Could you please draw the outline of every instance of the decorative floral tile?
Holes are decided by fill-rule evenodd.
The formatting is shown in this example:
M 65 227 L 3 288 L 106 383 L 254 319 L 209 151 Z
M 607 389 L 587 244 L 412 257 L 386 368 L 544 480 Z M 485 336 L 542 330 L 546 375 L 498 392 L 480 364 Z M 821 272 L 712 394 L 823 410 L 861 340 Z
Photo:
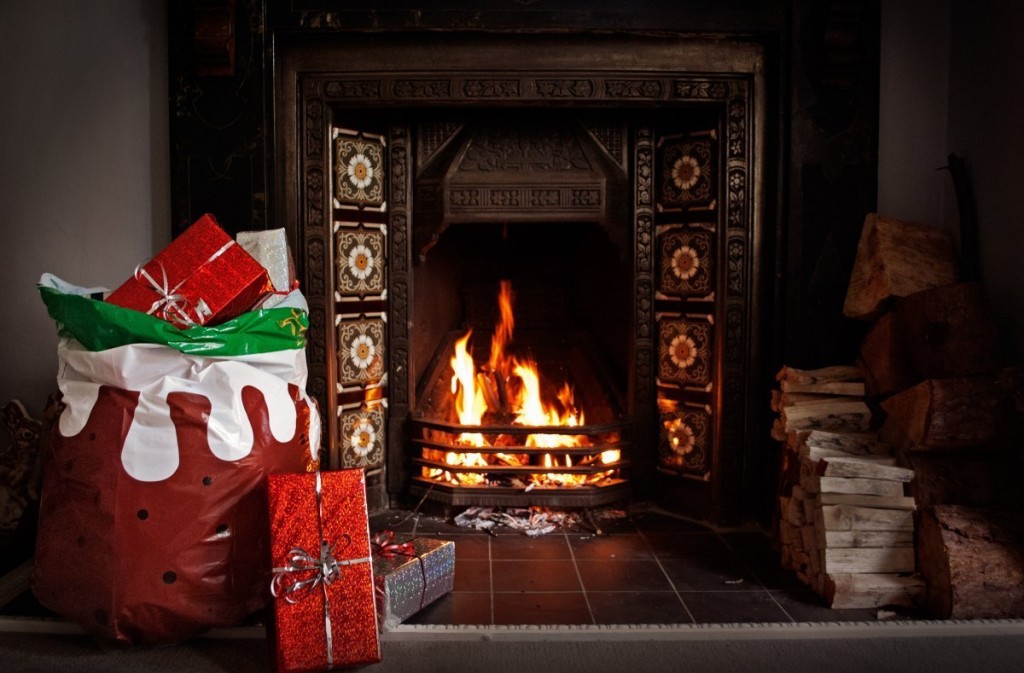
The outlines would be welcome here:
M 713 290 L 712 256 L 714 236 L 713 232 L 703 229 L 693 229 L 673 228 L 659 235 L 659 259 L 660 263 L 659 290 L 665 295 L 708 296 Z
M 338 326 L 339 383 L 344 386 L 369 384 L 379 381 L 385 372 L 385 324 L 383 319 L 366 319 L 350 321 L 344 319 Z
M 711 357 L 712 325 L 708 317 L 688 317 L 684 319 L 659 319 L 659 359 L 658 378 L 660 382 L 674 384 L 687 387 L 707 387 L 712 382 L 712 361 Z
M 658 168 L 660 175 L 657 201 L 659 210 L 715 210 L 717 203 L 717 133 L 713 130 L 690 134 L 661 137 L 658 144 Z
M 379 294 L 384 291 L 385 237 L 383 231 L 363 228 L 354 229 L 340 228 L 336 234 L 337 274 L 338 292 L 343 295 Z
M 689 473 L 705 479 L 710 475 L 711 437 L 711 415 L 706 409 L 691 407 L 660 409 L 659 465 L 664 468 Z
M 334 198 L 343 203 L 375 207 L 381 207 L 384 203 L 384 138 L 380 136 L 360 133 L 342 129 L 334 129 Z
M 383 462 L 385 439 L 385 416 L 383 406 L 378 403 L 373 406 L 351 411 L 343 411 L 340 418 L 341 448 L 340 464 L 342 468 L 355 468 L 359 467 L 370 468 L 380 466 Z

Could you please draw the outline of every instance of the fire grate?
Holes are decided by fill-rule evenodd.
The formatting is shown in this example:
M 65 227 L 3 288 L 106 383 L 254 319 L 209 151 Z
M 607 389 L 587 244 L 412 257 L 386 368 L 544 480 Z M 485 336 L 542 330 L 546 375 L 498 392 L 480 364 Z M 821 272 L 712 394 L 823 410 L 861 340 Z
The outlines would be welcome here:
M 471 327 L 465 333 L 451 332 L 442 342 L 425 377 L 418 411 L 411 415 L 408 427 L 415 468 L 411 492 L 439 499 L 451 505 L 596 506 L 626 497 L 632 423 L 622 411 L 623 403 L 586 332 L 547 325 L 544 329 L 518 330 L 513 340 L 513 294 L 510 281 L 501 281 L 498 299 L 500 319 L 492 332 Z M 473 354 L 473 344 L 491 343 L 488 358 L 477 360 Z
M 410 419 L 412 442 L 419 450 L 412 462 L 420 468 L 409 489 L 412 493 L 439 500 L 449 505 L 591 507 L 610 503 L 629 497 L 626 470 L 629 466 L 631 422 L 625 421 L 572 427 L 502 425 L 470 426 L 420 419 Z M 581 445 L 560 448 L 527 446 L 526 439 L 532 435 L 573 437 Z M 468 446 L 459 443 L 458 437 L 464 433 L 482 434 L 487 442 L 485 446 Z M 490 462 L 474 460 L 473 455 L 499 458 Z M 503 462 L 501 456 L 515 457 Z

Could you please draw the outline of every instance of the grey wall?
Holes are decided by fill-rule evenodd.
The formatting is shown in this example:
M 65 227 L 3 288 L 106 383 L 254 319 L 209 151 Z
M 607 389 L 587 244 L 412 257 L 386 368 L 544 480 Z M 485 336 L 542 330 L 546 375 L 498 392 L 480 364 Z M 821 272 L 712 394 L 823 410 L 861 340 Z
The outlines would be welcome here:
M 887 0 L 881 3 L 882 34 L 880 54 L 878 212 L 887 216 L 940 226 L 944 224 L 945 189 L 950 180 L 949 172 L 935 170 L 947 164 L 947 118 L 950 0 Z
M 0 336 L 0 405 L 19 397 L 38 418 L 49 393 L 55 391 L 57 335 L 34 286 L 40 275 L 48 271 L 77 284 L 115 286 L 170 239 L 167 116 L 166 4 L 161 0 L 106 0 L 97 3 L 72 0 L 5 0 L 0 3 L 0 286 L 4 326 Z
M 1015 363 L 1024 359 L 1024 199 L 1022 159 L 1024 155 L 1024 4 L 1010 0 L 953 1 L 951 19 L 948 147 L 963 157 L 972 182 L 976 201 L 979 232 L 981 274 L 996 323 L 1002 328 L 1008 350 Z M 956 209 L 947 207 L 947 222 L 955 222 Z
M 946 165 L 949 152 L 963 157 L 974 191 L 979 229 L 981 274 L 995 320 L 1003 336 L 1009 360 L 1019 363 L 1024 355 L 1024 268 L 1021 261 L 1024 242 L 1024 201 L 1021 197 L 1021 158 L 1024 154 L 1024 124 L 1020 121 L 1024 105 L 1024 3 L 993 0 L 969 2 L 965 0 L 887 0 L 882 3 L 882 32 L 879 155 L 879 212 L 890 216 L 948 227 L 957 238 L 960 224 L 950 173 L 934 169 Z

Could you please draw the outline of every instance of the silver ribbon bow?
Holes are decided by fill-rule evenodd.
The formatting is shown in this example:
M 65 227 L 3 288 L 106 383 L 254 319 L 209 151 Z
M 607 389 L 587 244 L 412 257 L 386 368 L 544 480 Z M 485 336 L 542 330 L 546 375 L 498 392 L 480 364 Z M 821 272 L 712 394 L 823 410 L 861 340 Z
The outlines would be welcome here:
M 185 296 L 177 292 L 188 278 L 184 279 L 172 288 L 169 287 L 169 281 L 164 265 L 157 261 L 162 277 L 162 282 L 158 282 L 142 265 L 138 265 L 135 270 L 135 279 L 148 281 L 152 289 L 161 297 L 153 302 L 146 314 L 155 315 L 172 321 L 171 314 L 182 323 L 189 326 L 195 325 L 196 321 L 189 316 L 188 312 L 189 308 L 199 317 L 209 318 L 212 313 L 204 300 L 200 298 L 194 306 L 190 304 Z M 199 266 L 204 266 L 213 262 L 231 247 L 235 242 L 232 238 Z
M 370 562 L 369 558 L 338 560 L 333 556 L 333 545 L 323 540 L 319 557 L 314 557 L 305 550 L 299 547 L 291 549 L 287 554 L 285 566 L 273 568 L 274 576 L 271 583 L 271 593 L 276 598 L 282 598 L 290 604 L 294 604 L 305 598 L 311 590 L 323 583 L 325 587 L 341 577 L 341 567 L 359 563 Z
M 148 281 L 152 289 L 161 297 L 153 302 L 146 314 L 155 315 L 169 320 L 171 313 L 182 322 L 188 325 L 193 325 L 194 321 L 189 317 L 186 311 L 187 306 L 187 300 L 185 296 L 177 293 L 182 283 L 180 283 L 173 288 L 169 288 L 169 280 L 165 269 L 161 263 L 157 262 L 162 276 L 162 283 L 153 278 L 143 266 L 137 266 L 134 274 L 137 279 Z

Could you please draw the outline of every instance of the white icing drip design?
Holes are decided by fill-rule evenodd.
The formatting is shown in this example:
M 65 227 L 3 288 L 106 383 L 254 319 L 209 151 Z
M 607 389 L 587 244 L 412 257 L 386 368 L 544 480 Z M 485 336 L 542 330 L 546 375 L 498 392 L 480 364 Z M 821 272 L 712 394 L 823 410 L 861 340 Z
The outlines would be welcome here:
M 270 431 L 277 442 L 285 443 L 295 436 L 298 421 L 295 405 L 288 391 L 288 383 L 296 385 L 310 410 L 309 446 L 314 458 L 319 445 L 320 423 L 315 406 L 304 392 L 307 375 L 304 351 L 292 350 L 245 356 L 215 358 L 186 355 L 168 347 L 151 344 L 135 344 L 98 352 L 89 352 L 74 340 L 63 340 L 58 349 L 60 364 L 58 382 L 67 407 L 60 417 L 59 430 L 64 437 L 78 434 L 85 426 L 98 397 L 99 386 L 106 385 L 139 392 L 139 401 L 133 421 L 127 432 L 121 457 L 126 473 L 140 481 L 161 481 L 173 475 L 180 462 L 179 447 L 167 400 L 168 394 L 176 391 L 201 394 L 211 401 L 207 432 L 210 451 L 223 461 L 236 461 L 248 456 L 254 446 L 254 433 L 242 401 L 242 391 L 249 385 L 263 393 L 268 410 Z

